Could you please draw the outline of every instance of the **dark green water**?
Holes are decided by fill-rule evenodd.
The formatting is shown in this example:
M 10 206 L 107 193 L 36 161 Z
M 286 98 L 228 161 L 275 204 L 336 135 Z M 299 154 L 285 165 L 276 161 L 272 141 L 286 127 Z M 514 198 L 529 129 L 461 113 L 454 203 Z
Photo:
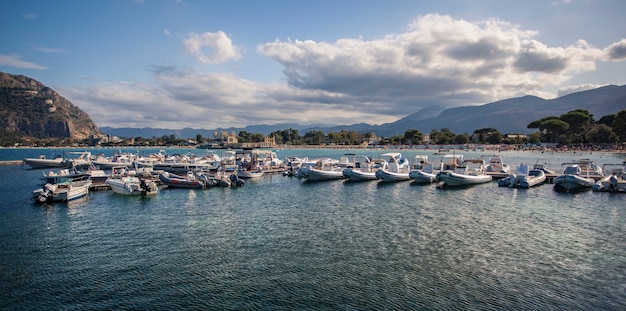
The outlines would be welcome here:
M 559 193 L 549 184 L 526 190 L 499 188 L 495 182 L 462 189 L 437 189 L 432 185 L 415 185 L 409 182 L 382 184 L 375 182 L 349 183 L 342 181 L 307 183 L 279 175 L 266 176 L 237 189 L 215 188 L 203 190 L 165 189 L 152 198 L 126 197 L 98 191 L 79 201 L 49 206 L 32 205 L 29 193 L 37 187 L 42 170 L 25 170 L 18 166 L 0 166 L 0 193 L 4 199 L 0 208 L 0 308 L 19 310 L 47 309 L 108 310 L 112 309 L 313 310 L 517 309 L 532 310 L 623 310 L 626 306 L 626 195 L 593 192 Z M 511 152 L 498 154 L 513 166 L 522 162 L 533 165 L 537 159 L 549 157 L 553 167 L 582 156 L 570 154 L 549 155 Z M 339 156 L 343 150 L 284 150 L 279 155 Z M 591 154 L 600 164 L 619 162 L 624 156 Z

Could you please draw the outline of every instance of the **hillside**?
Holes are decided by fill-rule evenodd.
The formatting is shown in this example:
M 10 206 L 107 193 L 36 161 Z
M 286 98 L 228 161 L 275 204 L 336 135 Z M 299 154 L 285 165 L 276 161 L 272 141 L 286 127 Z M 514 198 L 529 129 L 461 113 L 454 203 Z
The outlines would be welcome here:
M 35 80 L 21 75 L 13 75 L 0 72 L 0 129 L 6 134 L 39 138 L 66 138 L 81 140 L 93 135 L 99 135 L 100 133 L 96 125 L 85 112 L 74 105 L 50 88 Z
M 603 116 L 616 113 L 626 108 L 626 86 L 617 86 L 611 85 L 595 89 L 571 94 L 558 98 L 548 100 L 533 96 L 528 96 L 513 98 L 479 106 L 469 106 L 447 109 L 437 116 L 425 119 L 418 113 L 410 115 L 395 122 L 381 125 L 377 132 L 378 135 L 388 136 L 402 133 L 410 128 L 417 129 L 424 133 L 429 133 L 433 129 L 449 128 L 454 133 L 470 133 L 477 129 L 484 128 L 494 128 L 503 133 L 528 133 L 535 131 L 526 128 L 529 123 L 538 119 L 549 116 L 557 116 L 575 109 L 584 109 L 589 111 L 597 120 Z
M 125 137 L 141 136 L 146 137 L 160 137 L 164 135 L 176 135 L 176 137 L 195 137 L 197 133 L 209 138 L 214 131 L 233 131 L 238 132 L 242 130 L 252 133 L 260 133 L 267 135 L 274 131 L 292 128 L 298 130 L 302 136 L 310 130 L 330 131 L 337 132 L 343 130 L 351 130 L 359 133 L 374 132 L 379 136 L 388 137 L 395 135 L 402 135 L 407 129 L 417 129 L 424 133 L 430 133 L 432 129 L 448 128 L 454 133 L 472 133 L 475 129 L 486 128 L 495 128 L 503 133 L 530 133 L 535 130 L 527 129 L 527 125 L 531 122 L 547 116 L 557 116 L 576 109 L 586 109 L 598 119 L 605 115 L 614 114 L 626 108 L 626 86 L 617 86 L 611 85 L 592 90 L 574 93 L 558 98 L 548 100 L 533 96 L 529 96 L 507 99 L 479 106 L 466 106 L 443 110 L 437 107 L 428 107 L 394 122 L 380 125 L 370 125 L 362 123 L 349 125 L 325 126 L 304 126 L 295 124 L 257 125 L 240 128 L 234 128 L 210 130 L 202 129 L 184 129 L 180 130 L 145 128 L 140 129 L 132 128 L 102 128 L 104 133 Z

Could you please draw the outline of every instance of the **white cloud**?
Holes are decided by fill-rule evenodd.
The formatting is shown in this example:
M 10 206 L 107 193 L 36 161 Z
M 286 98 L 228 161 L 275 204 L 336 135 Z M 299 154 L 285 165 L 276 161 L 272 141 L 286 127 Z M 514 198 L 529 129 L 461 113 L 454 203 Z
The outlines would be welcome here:
M 582 84 L 584 85 L 570 86 L 564 87 L 559 89 L 558 92 L 558 96 L 556 97 L 560 97 L 574 93 L 593 89 L 598 88 L 603 86 L 604 85 L 594 84 Z
M 607 60 L 614 61 L 621 61 L 626 60 L 626 39 L 623 39 L 618 42 L 615 42 L 605 49 L 605 57 Z
M 404 109 L 413 112 L 428 104 L 438 104 L 446 106 L 480 104 L 495 100 L 537 92 L 550 85 L 557 86 L 574 74 L 595 69 L 595 62 L 603 52 L 581 41 L 567 47 L 550 47 L 532 38 L 538 34 L 497 19 L 491 19 L 475 23 L 440 15 L 433 14 L 420 17 L 412 22 L 406 32 L 368 41 L 361 39 L 340 39 L 333 43 L 291 40 L 266 43 L 258 46 L 259 52 L 278 61 L 284 68 L 289 84 L 303 89 L 317 89 L 336 92 L 347 96 L 384 102 L 398 113 Z
M 17 68 L 28 69 L 45 69 L 47 68 L 43 66 L 32 62 L 24 61 L 20 58 L 22 57 L 18 55 L 6 55 L 0 54 L 0 66 L 8 66 Z
M 450 107 L 483 104 L 511 97 L 530 95 L 552 98 L 556 95 L 545 91 L 551 86 L 554 90 L 577 74 L 595 70 L 597 62 L 610 55 L 619 60 L 624 39 L 604 50 L 593 47 L 584 40 L 562 47 L 553 47 L 537 40 L 537 33 L 497 19 L 470 22 L 439 15 L 427 15 L 415 19 L 404 32 L 372 40 L 344 38 L 331 42 L 317 42 L 310 40 L 278 40 L 257 46 L 258 52 L 282 64 L 287 83 L 264 84 L 244 79 L 231 74 L 209 74 L 189 69 L 181 70 L 175 67 L 153 67 L 155 85 L 117 82 L 95 85 L 87 89 L 66 90 L 66 96 L 89 114 L 99 126 L 160 127 L 177 129 L 187 127 L 208 128 L 285 123 L 316 124 L 351 124 L 363 122 L 373 124 L 392 122 L 426 107 L 435 106 Z M 192 33 L 184 39 L 186 50 L 205 64 L 214 64 L 241 57 L 238 51 L 224 32 L 198 34 Z M 560 90 L 559 95 L 584 89 L 580 86 Z M 204 47 L 213 49 L 211 54 L 203 52 Z
M 229 60 L 235 60 L 241 57 L 240 53 L 237 47 L 233 45 L 231 40 L 222 30 L 214 33 L 208 32 L 202 34 L 198 34 L 194 32 L 190 33 L 183 41 L 188 53 L 197 58 L 201 63 L 206 65 L 211 64 L 217 64 Z M 209 53 L 204 51 L 206 47 L 210 49 Z

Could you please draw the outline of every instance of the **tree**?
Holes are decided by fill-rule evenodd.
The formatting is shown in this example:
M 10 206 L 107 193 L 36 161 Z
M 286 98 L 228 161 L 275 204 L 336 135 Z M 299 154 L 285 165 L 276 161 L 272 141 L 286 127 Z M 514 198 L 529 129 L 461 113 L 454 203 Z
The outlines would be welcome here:
M 495 133 L 490 133 L 490 135 L 485 138 L 486 142 L 490 144 L 498 144 L 502 142 L 503 136 L 502 134 L 496 131 Z
M 313 130 L 306 133 L 305 134 L 303 138 L 305 143 L 309 145 L 320 145 L 324 143 L 325 136 L 324 132 L 317 130 Z
M 560 136 L 559 135 L 563 133 L 569 129 L 569 124 L 565 122 L 558 119 L 549 119 L 549 120 L 542 122 L 542 125 L 551 137 L 551 142 L 556 142 L 556 138 Z
M 589 143 L 601 144 L 604 143 L 614 143 L 618 141 L 619 137 L 613 132 L 612 128 L 604 124 L 597 124 L 592 126 L 590 130 L 586 133 L 586 137 Z
M 453 141 L 456 144 L 465 144 L 469 142 L 470 140 L 470 138 L 468 134 L 464 133 L 465 134 L 459 134 L 454 136 Z
M 528 142 L 532 144 L 539 144 L 541 141 L 541 137 L 539 133 L 537 132 L 536 132 L 531 134 L 530 133 Z
M 622 143 L 626 141 L 626 110 L 622 110 L 616 114 L 612 124 L 611 126 L 614 133 L 616 133 L 619 135 L 619 139 Z
M 404 140 L 406 143 L 417 144 L 421 143 L 423 139 L 423 135 L 422 134 L 419 130 L 415 129 L 410 129 L 405 132 L 404 136 Z
M 569 135 L 565 135 L 568 141 L 575 143 L 583 143 L 585 139 L 584 134 L 587 128 L 593 121 L 593 116 L 586 110 L 581 109 L 577 109 L 561 115 L 559 119 L 569 124 L 569 130 L 567 131 Z

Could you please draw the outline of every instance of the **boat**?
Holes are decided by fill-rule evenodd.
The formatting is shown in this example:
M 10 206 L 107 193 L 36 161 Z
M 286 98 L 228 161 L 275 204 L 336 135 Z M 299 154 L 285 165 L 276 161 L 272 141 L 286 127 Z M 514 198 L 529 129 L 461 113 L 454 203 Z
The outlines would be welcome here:
M 33 195 L 35 200 L 40 203 L 59 202 L 65 202 L 77 199 L 87 195 L 92 182 L 89 180 L 74 181 L 70 178 L 55 184 L 46 183 L 42 189 L 33 190 Z
M 461 186 L 466 186 L 490 182 L 493 178 L 492 176 L 485 174 L 485 161 L 482 159 L 468 159 L 465 160 L 453 170 L 445 171 L 446 170 L 440 172 L 437 179 L 441 181 L 440 185 L 437 187 L 450 186 L 454 187 Z
M 517 188 L 523 188 L 527 189 L 534 186 L 541 184 L 546 181 L 546 176 L 545 172 L 541 169 L 534 169 L 530 170 L 528 165 L 524 164 L 520 164 L 517 168 L 515 173 L 508 176 L 502 179 L 498 180 L 498 185 L 502 187 Z
M 77 157 L 73 158 L 66 158 L 65 161 L 68 168 L 71 168 L 80 169 L 80 170 L 89 168 L 93 164 L 91 163 L 92 159 L 91 152 L 87 151 L 83 151 L 81 152 L 69 152 L 66 154 L 73 155 L 77 155 Z
M 96 158 L 91 161 L 92 164 L 100 169 L 105 170 L 109 170 L 115 167 L 120 167 L 124 166 L 130 168 L 134 166 L 134 156 L 130 154 L 126 153 L 115 153 L 113 157 L 106 157 L 103 155 L 97 155 Z
M 318 160 L 314 165 L 304 165 L 299 169 L 297 174 L 307 181 L 318 181 L 331 180 L 342 179 L 346 178 L 343 174 L 344 167 L 337 165 L 338 161 L 331 159 L 327 158 L 323 158 Z
M 74 181 L 89 179 L 89 176 L 84 171 L 80 171 L 75 168 L 67 168 L 61 169 L 55 171 L 53 170 L 48 171 L 44 171 L 41 178 L 44 184 L 48 183 L 51 184 L 55 184 L 61 182 L 64 180 L 71 179 Z
M 435 169 L 435 166 L 431 163 L 425 163 L 421 169 L 413 170 L 409 173 L 409 177 L 417 183 L 430 183 L 438 181 L 439 172 L 443 172 L 453 170 L 458 166 L 462 164 L 464 156 L 461 154 L 452 153 L 443 155 L 440 161 L 438 169 Z
M 159 174 L 159 179 L 161 182 L 169 187 L 178 188 L 190 188 L 201 189 L 205 187 L 205 182 L 201 179 L 196 177 L 194 173 L 190 171 L 186 176 L 183 176 L 172 173 L 167 172 L 163 172 Z
M 535 164 L 533 166 L 533 170 L 541 170 L 546 174 L 552 175 L 556 175 L 558 173 L 553 169 L 551 168 L 549 162 L 548 163 L 546 159 L 537 159 Z
M 604 164 L 602 169 L 606 176 L 596 182 L 592 187 L 592 191 L 603 192 L 626 192 L 626 160 L 623 164 Z
M 343 169 L 342 173 L 348 180 L 352 181 L 356 181 L 377 180 L 376 173 L 379 169 L 386 169 L 387 162 L 384 160 L 379 158 L 377 159 L 371 159 L 366 156 L 358 155 L 354 157 L 354 166 L 349 166 Z
M 243 168 L 237 170 L 237 176 L 241 178 L 248 178 L 246 179 L 257 178 L 261 177 L 264 175 L 264 171 L 259 168 L 255 169 L 243 169 Z
M 66 161 L 60 156 L 58 156 L 53 159 L 49 159 L 42 155 L 38 158 L 25 158 L 22 163 L 29 166 L 33 169 L 52 168 L 67 167 Z
M 508 173 L 510 169 L 510 166 L 501 159 L 503 158 L 496 156 L 490 156 L 485 168 L 485 171 L 491 173 Z
M 106 184 L 111 187 L 114 193 L 124 195 L 153 195 L 158 193 L 158 187 L 155 182 L 151 180 L 147 180 L 132 176 L 127 176 L 125 177 L 117 178 L 113 178 L 106 181 Z
M 426 163 L 419 169 L 414 169 L 409 172 L 409 178 L 413 179 L 417 183 L 431 183 L 436 181 L 438 171 L 434 170 L 432 163 Z
M 562 167 L 565 167 L 562 174 L 553 179 L 553 183 L 555 188 L 568 191 L 573 190 L 579 190 L 591 188 L 596 183 L 596 179 L 601 179 L 603 176 L 602 170 L 595 162 L 588 159 L 580 159 L 573 162 L 562 163 Z
M 393 152 L 389 153 L 381 154 L 381 158 L 385 160 L 387 164 L 386 168 L 381 168 L 376 172 L 376 176 L 379 180 L 383 182 L 398 181 L 403 181 L 410 180 L 409 174 L 411 167 L 409 162 L 406 158 L 402 157 L 402 154 L 397 152 Z

